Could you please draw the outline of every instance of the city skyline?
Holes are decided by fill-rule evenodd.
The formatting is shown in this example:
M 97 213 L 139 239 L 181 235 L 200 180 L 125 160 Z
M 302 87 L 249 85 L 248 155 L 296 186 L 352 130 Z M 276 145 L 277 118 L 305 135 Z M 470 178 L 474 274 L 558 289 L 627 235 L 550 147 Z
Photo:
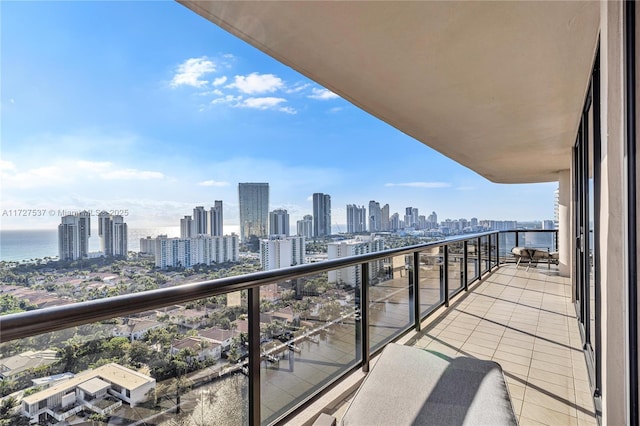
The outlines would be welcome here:
M 527 221 L 553 218 L 553 192 L 558 184 L 514 185 L 493 184 L 366 113 L 341 98 L 198 17 L 177 3 L 63 2 L 47 3 L 3 2 L 2 23 L 3 51 L 0 111 L 2 122 L 2 212 L 38 208 L 48 213 L 35 217 L 3 215 L 2 229 L 52 229 L 61 219 L 50 210 L 128 210 L 127 223 L 133 227 L 177 226 L 175 221 L 197 206 L 210 205 L 215 200 L 224 200 L 225 225 L 237 233 L 240 224 L 235 182 L 271 182 L 270 207 L 287 209 L 293 224 L 312 211 L 312 193 L 317 192 L 332 194 L 332 223 L 346 227 L 346 204 L 383 200 L 396 210 L 410 205 L 451 218 L 464 216 L 472 204 L 478 217 Z M 179 36 L 163 30 L 168 22 L 180 32 Z

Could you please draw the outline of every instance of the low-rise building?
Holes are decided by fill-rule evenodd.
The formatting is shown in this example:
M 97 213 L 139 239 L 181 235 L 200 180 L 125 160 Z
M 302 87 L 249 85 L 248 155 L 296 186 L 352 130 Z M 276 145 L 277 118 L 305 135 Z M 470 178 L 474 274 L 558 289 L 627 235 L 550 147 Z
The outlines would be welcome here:
M 156 384 L 155 379 L 114 363 L 110 363 L 92 370 L 86 371 L 78 374 L 74 377 L 56 384 L 46 389 L 22 398 L 21 410 L 23 415 L 30 417 L 32 422 L 47 422 L 53 419 L 60 422 L 85 409 L 102 414 L 106 414 L 120 407 L 124 401 L 132 407 L 147 400 L 154 389 Z M 110 399 L 114 402 L 110 404 L 98 403 Z

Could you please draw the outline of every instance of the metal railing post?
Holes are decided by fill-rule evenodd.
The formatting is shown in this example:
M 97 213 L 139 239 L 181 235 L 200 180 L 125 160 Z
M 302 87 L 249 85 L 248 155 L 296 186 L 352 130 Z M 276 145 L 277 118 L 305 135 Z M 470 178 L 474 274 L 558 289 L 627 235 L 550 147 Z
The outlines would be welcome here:
M 477 237 L 477 256 L 478 274 L 477 279 L 480 280 L 483 274 L 482 261 L 482 244 L 481 237 Z
M 463 283 L 465 292 L 466 291 L 468 291 L 468 242 L 465 240 L 463 243 L 463 263 L 464 263 L 462 271 L 463 271 L 463 277 L 464 281 Z
M 362 369 L 365 373 L 369 371 L 370 355 L 369 326 L 369 264 L 366 262 L 361 264 L 361 282 L 360 313 L 361 341 L 362 363 Z
M 449 307 L 449 299 L 448 276 L 448 246 L 443 244 L 443 279 L 444 297 L 445 307 Z
M 419 272 L 420 252 L 413 252 L 413 282 L 411 287 L 413 291 L 413 307 L 415 330 L 417 331 L 421 331 L 420 299 Z
M 500 232 L 496 233 L 496 254 L 497 258 L 496 267 L 499 268 L 500 266 Z
M 248 362 L 249 386 L 249 424 L 253 426 L 258 426 L 261 422 L 261 401 L 260 397 L 261 393 L 260 374 L 261 353 L 260 344 L 260 287 L 248 288 L 248 346 L 249 353 Z
M 488 251 L 488 271 L 491 271 L 492 267 L 492 239 L 490 234 L 487 238 L 488 243 L 487 247 Z
M 517 231 L 515 231 L 515 245 L 513 246 L 518 247 L 519 247 L 519 232 Z

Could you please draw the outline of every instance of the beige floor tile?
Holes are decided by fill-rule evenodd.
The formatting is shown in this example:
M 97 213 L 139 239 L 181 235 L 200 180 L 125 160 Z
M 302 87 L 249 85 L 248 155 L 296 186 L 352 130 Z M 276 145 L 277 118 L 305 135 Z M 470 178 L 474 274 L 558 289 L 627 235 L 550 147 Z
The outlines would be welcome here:
M 532 351 L 529 349 L 511 345 L 505 344 L 501 341 L 497 347 L 496 352 L 501 352 L 522 356 L 531 357 Z
M 577 426 L 577 417 L 567 415 L 542 406 L 530 403 L 524 400 L 521 415 L 532 420 L 548 425 L 559 426 Z
M 559 375 L 545 370 L 541 370 L 531 366 L 529 372 L 529 379 L 535 379 L 533 383 L 538 383 L 538 381 L 547 382 L 552 384 L 556 384 L 564 387 L 568 387 L 573 386 L 573 379 L 564 375 Z
M 572 401 L 569 401 L 563 398 L 556 397 L 540 391 L 532 389 L 531 387 L 527 387 L 524 398 L 526 402 L 544 407 L 576 418 L 576 410 Z
M 519 355 L 506 352 L 500 350 L 496 350 L 493 356 L 494 359 L 499 360 L 503 360 L 529 367 L 532 359 L 528 356 Z

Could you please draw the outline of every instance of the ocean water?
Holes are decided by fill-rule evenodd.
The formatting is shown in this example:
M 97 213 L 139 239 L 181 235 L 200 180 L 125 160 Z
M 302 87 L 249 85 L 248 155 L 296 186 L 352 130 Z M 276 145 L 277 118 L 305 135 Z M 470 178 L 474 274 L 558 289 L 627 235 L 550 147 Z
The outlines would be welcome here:
M 58 234 L 57 229 L 54 230 L 0 230 L 0 261 L 19 261 L 49 257 L 58 257 Z M 179 236 L 179 227 L 171 226 L 166 227 L 146 228 L 128 228 L 128 251 L 139 251 L 139 240 L 148 236 L 155 237 L 161 234 L 166 234 L 170 237 L 175 237 Z M 90 251 L 95 252 L 99 251 L 100 239 L 97 235 L 97 229 L 92 229 L 92 235 L 89 240 Z

